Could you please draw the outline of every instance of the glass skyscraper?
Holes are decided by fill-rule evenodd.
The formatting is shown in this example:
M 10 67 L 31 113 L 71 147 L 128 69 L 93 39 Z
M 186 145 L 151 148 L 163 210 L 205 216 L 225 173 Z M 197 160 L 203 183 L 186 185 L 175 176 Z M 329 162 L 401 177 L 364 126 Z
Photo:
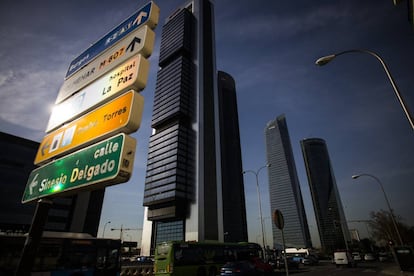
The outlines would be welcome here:
M 286 247 L 306 248 L 311 246 L 311 240 L 305 211 L 300 187 L 298 179 L 288 130 L 285 115 L 280 115 L 274 120 L 268 123 L 265 130 L 266 146 L 267 161 L 270 166 L 268 169 L 270 205 L 272 214 L 275 209 L 281 210 L 284 217 L 285 223 L 284 230 Z M 281 231 L 272 223 L 273 238 L 274 248 L 280 248 L 283 242 Z
M 247 241 L 247 232 L 239 134 L 234 80 L 224 72 L 217 72 L 215 61 L 214 6 L 209 0 L 195 0 L 188 2 L 168 17 L 162 28 L 160 51 L 151 125 L 154 133 L 150 136 L 143 204 L 145 208 L 141 252 L 144 256 L 152 254 L 157 243 L 170 240 L 186 240 L 203 241 L 207 240 L 226 241 Z
M 242 171 L 243 171 L 240 140 L 237 103 L 235 83 L 234 79 L 227 73 L 219 71 L 218 76 L 219 119 L 220 131 L 220 147 L 222 184 L 223 220 L 224 242 L 239 242 L 248 240 L 245 200 L 244 184 Z
M 300 141 L 309 183 L 312 198 L 315 211 L 315 215 L 319 233 L 322 249 L 329 253 L 337 249 L 346 249 L 345 240 L 350 241 L 350 236 L 335 179 L 328 152 L 326 143 L 323 139 L 317 138 L 311 138 Z

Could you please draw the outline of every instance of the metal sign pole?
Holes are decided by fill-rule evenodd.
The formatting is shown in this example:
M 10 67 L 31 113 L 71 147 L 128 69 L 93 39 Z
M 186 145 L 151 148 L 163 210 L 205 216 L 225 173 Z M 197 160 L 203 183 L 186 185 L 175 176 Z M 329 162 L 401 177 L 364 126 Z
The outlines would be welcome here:
M 288 263 L 286 255 L 286 249 L 285 242 L 284 231 L 282 227 L 281 231 L 282 233 L 283 247 L 284 257 L 285 267 L 286 275 L 288 276 L 289 274 Z
M 52 204 L 51 200 L 40 199 L 37 203 L 37 206 L 35 211 L 30 229 L 23 248 L 21 257 L 16 271 L 14 276 L 23 276 L 30 275 L 34 261 L 36 256 L 36 252 L 40 244 L 44 226 L 46 223 L 50 207 Z
M 285 244 L 284 229 L 283 231 L 284 225 L 284 218 L 282 212 L 279 210 L 277 209 L 273 211 L 272 217 L 273 221 L 276 227 L 281 230 L 282 234 L 283 248 L 284 255 L 284 259 L 286 275 L 289 275 L 288 264 L 287 258 L 286 255 L 286 248 Z

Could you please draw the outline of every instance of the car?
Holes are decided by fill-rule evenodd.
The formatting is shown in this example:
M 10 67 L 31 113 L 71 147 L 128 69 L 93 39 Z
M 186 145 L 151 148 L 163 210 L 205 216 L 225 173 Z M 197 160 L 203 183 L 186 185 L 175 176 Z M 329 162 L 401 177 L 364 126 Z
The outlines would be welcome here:
M 285 261 L 284 257 L 280 256 L 276 258 L 275 262 L 272 262 L 272 266 L 276 269 L 284 269 L 285 267 Z M 298 269 L 299 267 L 299 262 L 295 261 L 292 257 L 287 257 L 288 268 L 291 269 Z
M 380 252 L 378 255 L 378 260 L 381 262 L 385 262 L 389 260 L 390 258 L 388 257 L 390 257 L 388 253 L 386 252 Z
M 307 265 L 312 265 L 314 264 L 312 259 L 308 257 L 304 257 L 302 260 L 302 264 Z
M 375 261 L 376 259 L 373 253 L 366 253 L 364 256 L 364 260 L 367 261 Z
M 261 258 L 257 257 L 254 257 L 250 259 L 250 261 L 254 266 L 256 270 L 262 273 L 269 273 L 273 272 L 273 267 L 268 263 L 263 261 Z
M 260 275 L 260 272 L 256 270 L 254 265 L 252 262 L 248 261 L 235 261 L 233 262 L 227 262 L 222 268 L 221 266 L 220 274 L 221 276 L 242 275 Z
M 353 258 L 350 252 L 346 251 L 338 251 L 334 252 L 334 262 L 337 267 L 342 266 L 356 267 L 356 262 Z
M 360 253 L 358 252 L 352 252 L 352 256 L 354 260 L 358 262 L 363 260 L 362 259 L 362 258 Z
M 303 257 L 302 262 L 302 264 L 307 265 L 315 265 L 319 263 L 319 261 L 317 257 L 312 255 L 308 255 L 308 256 Z

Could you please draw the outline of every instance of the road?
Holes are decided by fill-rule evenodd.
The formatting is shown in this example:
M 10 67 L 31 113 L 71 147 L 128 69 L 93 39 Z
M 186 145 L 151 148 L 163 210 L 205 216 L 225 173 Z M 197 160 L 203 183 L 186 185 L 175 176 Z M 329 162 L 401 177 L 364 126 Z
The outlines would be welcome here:
M 319 264 L 314 266 L 300 266 L 299 270 L 293 269 L 289 271 L 289 275 L 301 276 L 303 275 L 310 276 L 312 275 L 317 276 L 321 275 L 328 276 L 332 275 L 339 276 L 349 276 L 362 275 L 366 276 L 381 275 L 414 275 L 414 274 L 406 274 L 400 273 L 397 269 L 395 264 L 391 263 L 368 262 L 359 263 L 356 268 L 340 267 L 338 268 L 334 265 L 329 262 L 323 262 Z M 275 275 L 287 275 L 282 270 Z

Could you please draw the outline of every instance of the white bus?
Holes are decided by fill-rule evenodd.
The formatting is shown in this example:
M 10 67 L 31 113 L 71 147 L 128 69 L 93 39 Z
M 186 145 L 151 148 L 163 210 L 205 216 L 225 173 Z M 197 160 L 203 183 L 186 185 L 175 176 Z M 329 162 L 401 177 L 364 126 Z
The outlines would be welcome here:
M 304 263 L 304 259 L 308 259 L 310 257 L 314 260 L 316 261 L 318 259 L 317 256 L 316 252 L 314 252 L 314 250 L 307 248 L 286 248 L 286 256 L 288 257 L 292 257 L 293 260 L 300 263 Z

